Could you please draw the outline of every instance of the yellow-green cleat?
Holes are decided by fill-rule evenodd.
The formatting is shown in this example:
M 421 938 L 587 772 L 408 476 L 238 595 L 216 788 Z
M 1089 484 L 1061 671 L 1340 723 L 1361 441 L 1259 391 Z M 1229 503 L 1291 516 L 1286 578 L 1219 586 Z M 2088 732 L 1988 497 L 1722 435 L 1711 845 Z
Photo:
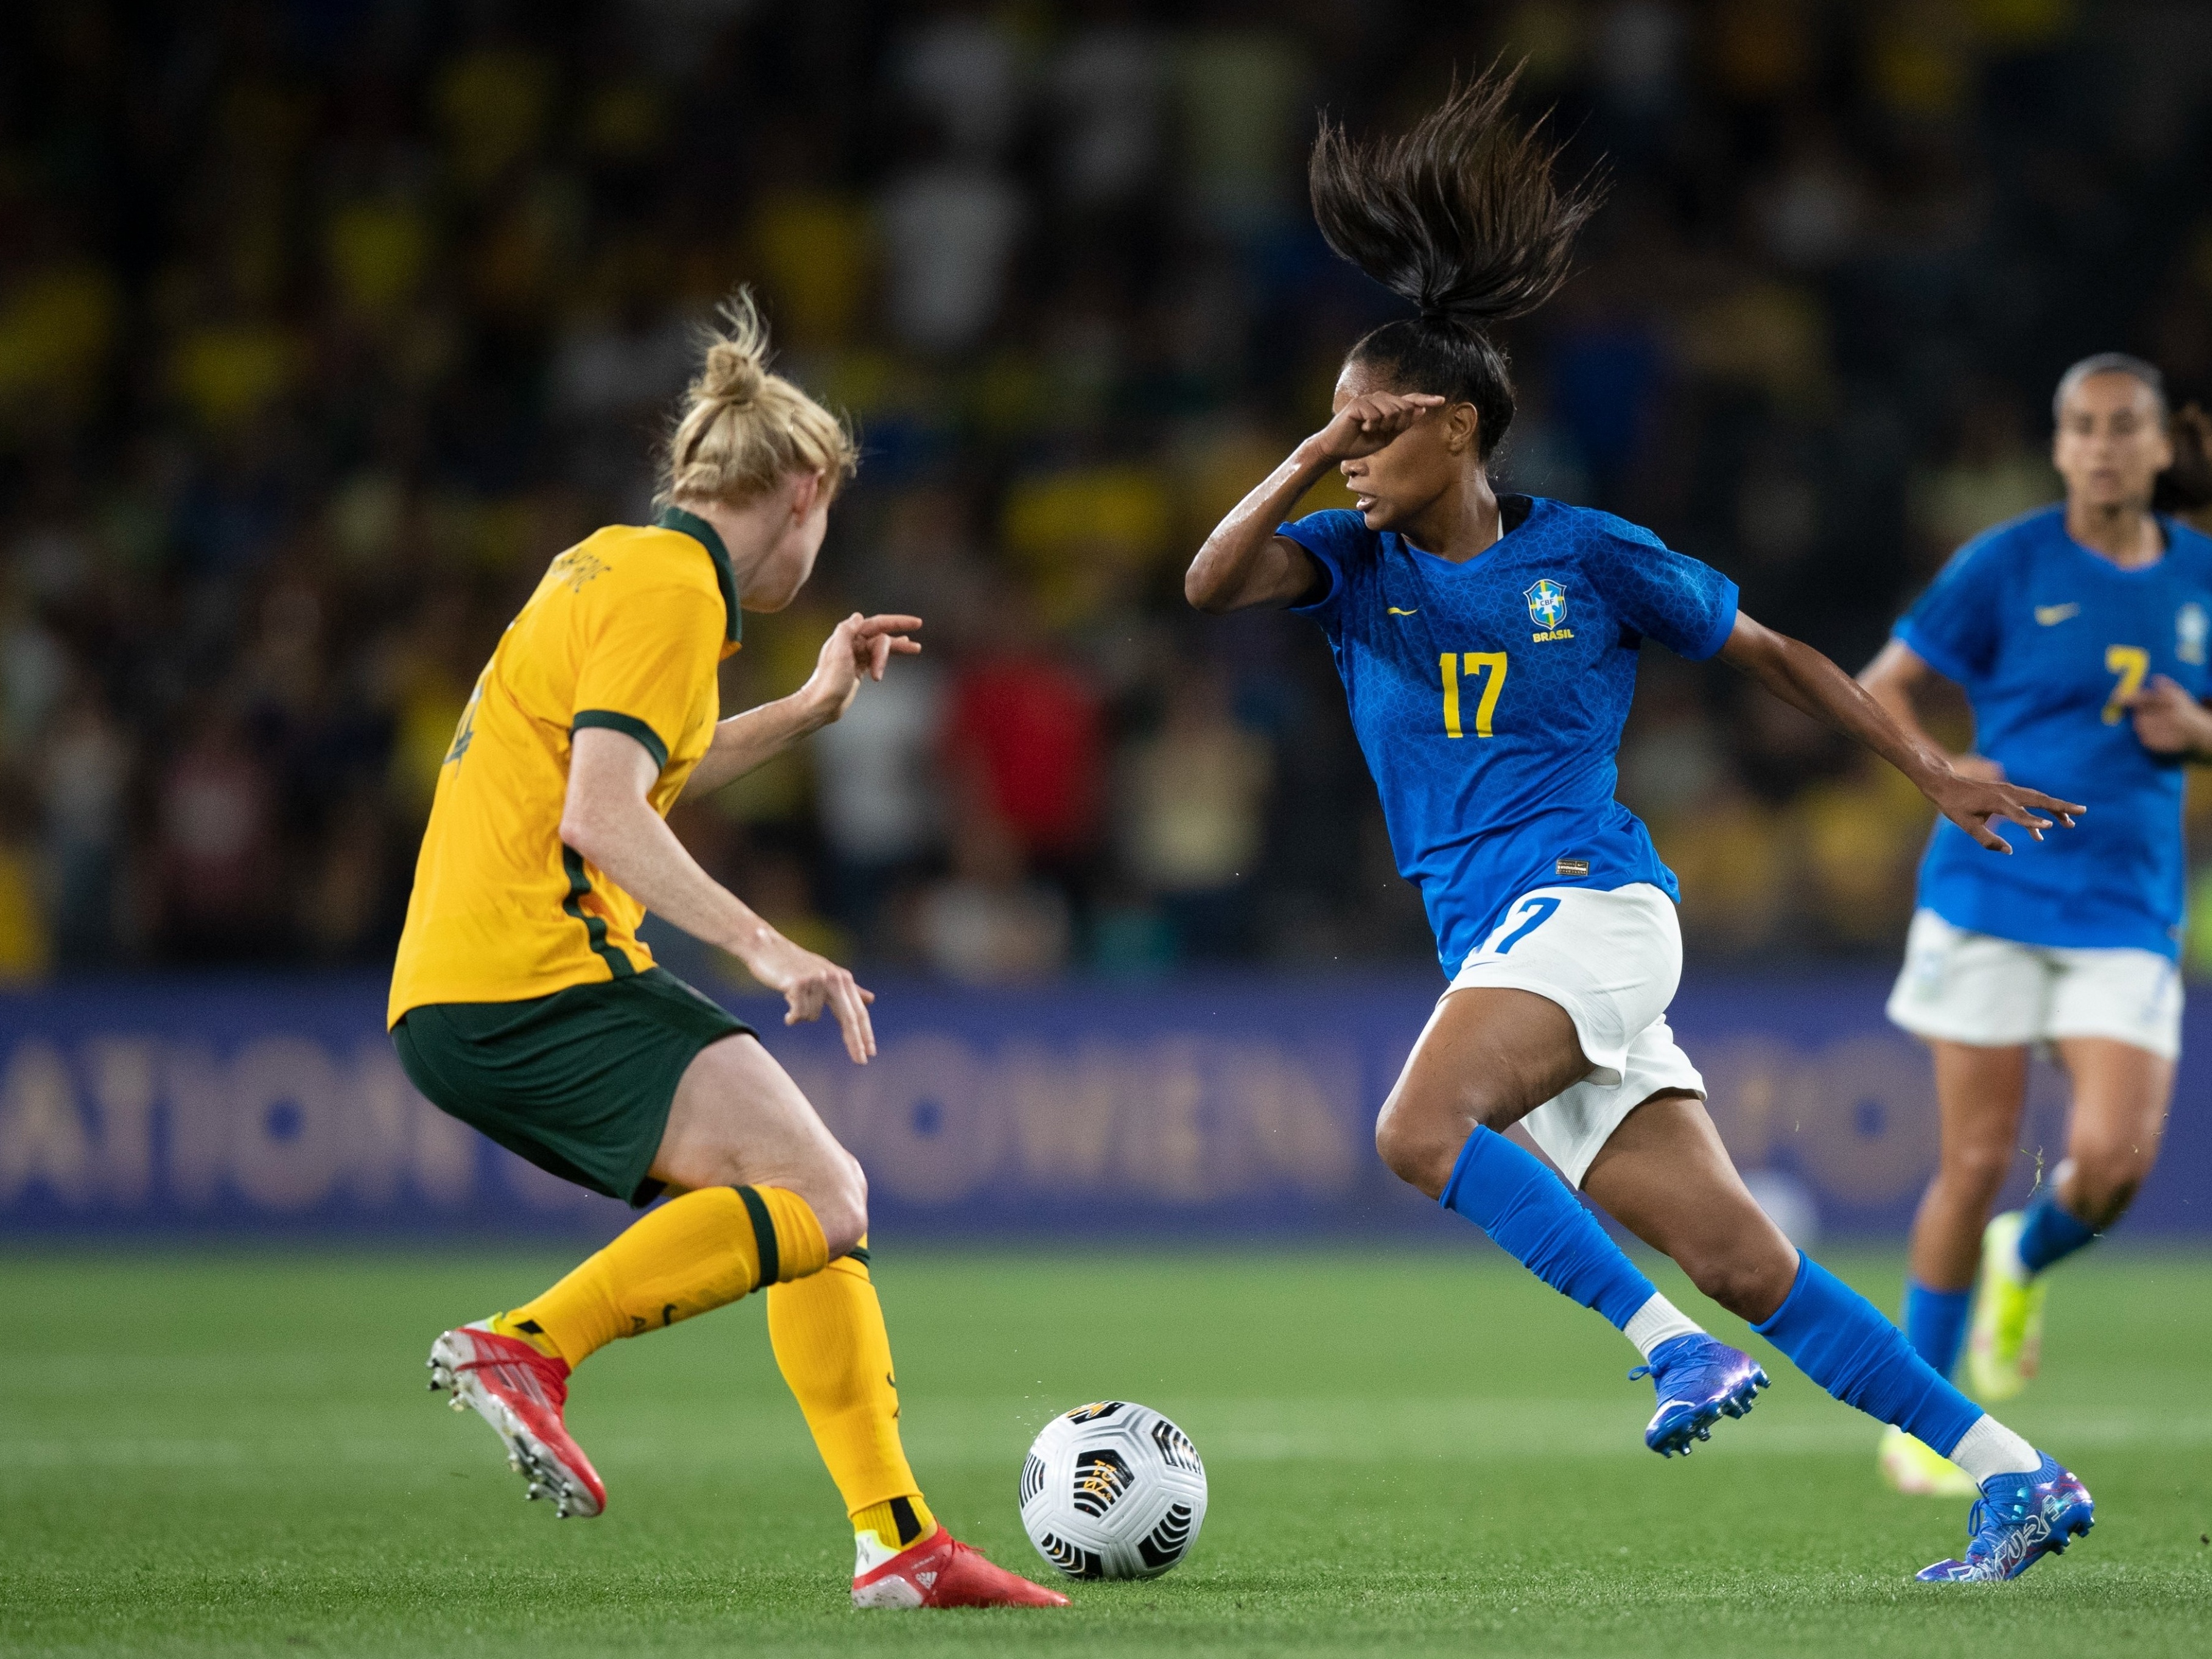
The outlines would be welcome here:
M 2019 1262 L 2018 1242 L 2026 1220 L 2022 1212 L 2014 1211 L 1994 1217 L 1985 1230 L 1968 1355 L 1968 1374 L 1974 1396 L 1984 1403 L 1995 1403 L 2017 1396 L 2039 1372 L 2046 1288 L 2039 1278 L 2027 1278 Z
M 1921 1441 L 1893 1424 L 1884 1429 L 1877 1460 L 1885 1481 L 1899 1492 L 1910 1495 L 1970 1497 L 1978 1496 L 1978 1489 L 1967 1473 Z

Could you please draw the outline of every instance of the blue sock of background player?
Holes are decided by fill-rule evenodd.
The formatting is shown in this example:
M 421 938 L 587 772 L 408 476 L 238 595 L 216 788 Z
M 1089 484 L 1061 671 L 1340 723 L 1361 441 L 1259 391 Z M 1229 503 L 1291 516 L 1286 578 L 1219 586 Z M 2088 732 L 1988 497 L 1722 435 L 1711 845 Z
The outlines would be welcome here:
M 1668 1348 L 1677 1344 L 1692 1363 L 1711 1363 L 1711 1350 L 1742 1358 L 1705 1333 L 1656 1290 L 1569 1188 L 1530 1153 L 1487 1127 L 1478 1127 L 1468 1138 L 1438 1201 L 1480 1226 L 1496 1242 L 1560 1293 L 1599 1312 L 1638 1343 L 1656 1371 L 1662 1399 L 1668 1394 Z M 1999 1474 L 2035 1472 L 2044 1460 L 2027 1441 L 1998 1423 L 1941 1376 L 1875 1305 L 1802 1253 L 1796 1279 L 1778 1309 L 1753 1327 L 1835 1398 L 1906 1430 L 1962 1467 L 1978 1484 Z
M 1973 1290 L 1934 1289 L 1908 1278 L 1904 1304 L 1904 1330 L 1911 1346 L 1940 1375 L 1952 1375 L 1963 1345 L 1972 1310 Z M 2071 1214 L 2048 1188 L 2030 1205 L 2016 1249 L 2024 1274 L 2032 1277 L 2086 1246 L 2098 1235 L 2094 1229 Z

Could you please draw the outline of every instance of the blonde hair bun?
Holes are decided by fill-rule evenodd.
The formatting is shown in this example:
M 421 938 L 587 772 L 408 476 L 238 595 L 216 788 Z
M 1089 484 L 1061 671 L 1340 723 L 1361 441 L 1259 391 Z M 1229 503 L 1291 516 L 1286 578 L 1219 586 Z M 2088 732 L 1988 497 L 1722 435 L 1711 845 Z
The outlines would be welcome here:
M 738 503 L 767 492 L 793 472 L 819 474 L 832 492 L 857 468 L 857 448 L 848 426 L 787 379 L 769 370 L 769 332 L 750 290 L 742 287 L 718 309 L 722 326 L 706 330 L 701 368 L 690 383 L 664 457 L 659 497 L 663 502 L 696 500 Z

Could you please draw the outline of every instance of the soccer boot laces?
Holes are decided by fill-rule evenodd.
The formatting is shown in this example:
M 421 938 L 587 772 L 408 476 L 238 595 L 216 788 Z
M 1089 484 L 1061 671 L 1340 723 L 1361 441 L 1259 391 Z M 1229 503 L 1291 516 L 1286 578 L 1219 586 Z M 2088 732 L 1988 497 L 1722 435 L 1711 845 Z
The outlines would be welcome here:
M 2046 1287 L 2040 1277 L 2026 1277 L 2019 1263 L 2018 1243 L 2026 1217 L 2016 1211 L 1994 1217 L 1986 1229 L 1968 1353 L 1968 1375 L 1976 1397 L 1987 1403 L 1999 1402 L 2019 1395 L 2039 1372 Z
M 1057 1607 L 1069 1606 L 1068 1598 L 994 1564 L 979 1552 L 956 1540 L 940 1524 L 930 1535 L 854 1579 L 852 1592 L 854 1606 L 866 1609 L 898 1609 L 999 1607 Z
M 452 1410 L 473 1409 L 498 1433 L 507 1451 L 509 1466 L 526 1479 L 526 1498 L 552 1497 L 558 1518 L 597 1516 L 605 1509 L 606 1492 L 592 1464 L 566 1430 L 562 1415 L 570 1368 L 563 1360 L 543 1355 L 525 1341 L 499 1334 L 480 1322 L 442 1333 L 434 1341 L 428 1362 L 432 1391 L 450 1391 Z
M 2016 1577 L 2045 1555 L 2063 1552 L 2073 1539 L 2087 1534 L 2094 1523 L 2094 1500 L 2077 1478 L 2045 1454 L 2035 1472 L 1994 1475 L 1984 1484 L 1969 1515 L 1970 1543 L 1964 1558 L 1943 1560 L 1922 1570 L 1916 1577 L 1924 1583 L 1998 1582 Z
M 1632 1381 L 1648 1376 L 1654 1381 L 1658 1406 L 1644 1435 L 1647 1446 L 1664 1457 L 1691 1451 L 1693 1441 L 1710 1440 L 1711 1428 L 1723 1416 L 1740 1418 L 1750 1411 L 1759 1391 L 1771 1385 L 1766 1373 L 1751 1357 L 1701 1332 L 1668 1339 L 1652 1351 L 1648 1363 L 1628 1372 Z
M 1888 1485 L 1900 1493 L 1917 1496 L 1976 1497 L 1979 1490 L 1966 1472 L 1899 1426 L 1889 1425 L 1882 1431 L 1878 1455 L 1878 1468 Z

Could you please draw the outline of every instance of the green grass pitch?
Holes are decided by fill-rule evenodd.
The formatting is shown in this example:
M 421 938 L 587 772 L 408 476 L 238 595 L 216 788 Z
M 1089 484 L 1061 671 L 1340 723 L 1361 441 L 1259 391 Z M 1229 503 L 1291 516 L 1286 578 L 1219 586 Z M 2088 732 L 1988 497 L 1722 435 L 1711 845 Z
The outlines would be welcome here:
M 1176 1417 L 1207 1459 L 1212 1506 L 1190 1559 L 1156 1583 L 1073 1586 L 1071 1612 L 856 1615 L 846 1602 L 851 1549 L 836 1498 L 775 1370 L 757 1302 L 614 1347 L 583 1370 L 570 1418 L 611 1488 L 605 1518 L 562 1523 L 522 1497 L 488 1430 L 423 1391 L 422 1352 L 439 1327 L 520 1299 L 565 1264 L 540 1255 L 15 1252 L 0 1257 L 0 1654 L 28 1654 L 1200 1653 L 1842 1655 L 2212 1654 L 2212 1258 L 2109 1251 L 2067 1267 L 2052 1290 L 2046 1375 L 2006 1416 L 2082 1472 L 2102 1506 L 2094 1535 L 2011 1586 L 1947 1590 L 1909 1583 L 1911 1572 L 1962 1543 L 1963 1504 L 1891 1495 L 1875 1478 L 1872 1430 L 1762 1349 L 1777 1385 L 1754 1413 L 1687 1461 L 1662 1462 L 1640 1447 L 1650 1388 L 1623 1380 L 1635 1356 L 1616 1335 L 1491 1253 L 902 1253 L 894 1242 L 875 1258 L 900 1362 L 907 1443 L 932 1502 L 960 1534 L 1036 1578 L 1053 1579 L 1019 1532 L 1013 1497 L 1022 1450 L 1047 1415 L 1098 1396 L 1128 1395 Z M 1895 1259 L 1855 1255 L 1836 1264 L 1886 1303 L 1897 1287 Z M 1741 1341 L 1743 1331 L 1671 1280 L 1663 1287 Z

